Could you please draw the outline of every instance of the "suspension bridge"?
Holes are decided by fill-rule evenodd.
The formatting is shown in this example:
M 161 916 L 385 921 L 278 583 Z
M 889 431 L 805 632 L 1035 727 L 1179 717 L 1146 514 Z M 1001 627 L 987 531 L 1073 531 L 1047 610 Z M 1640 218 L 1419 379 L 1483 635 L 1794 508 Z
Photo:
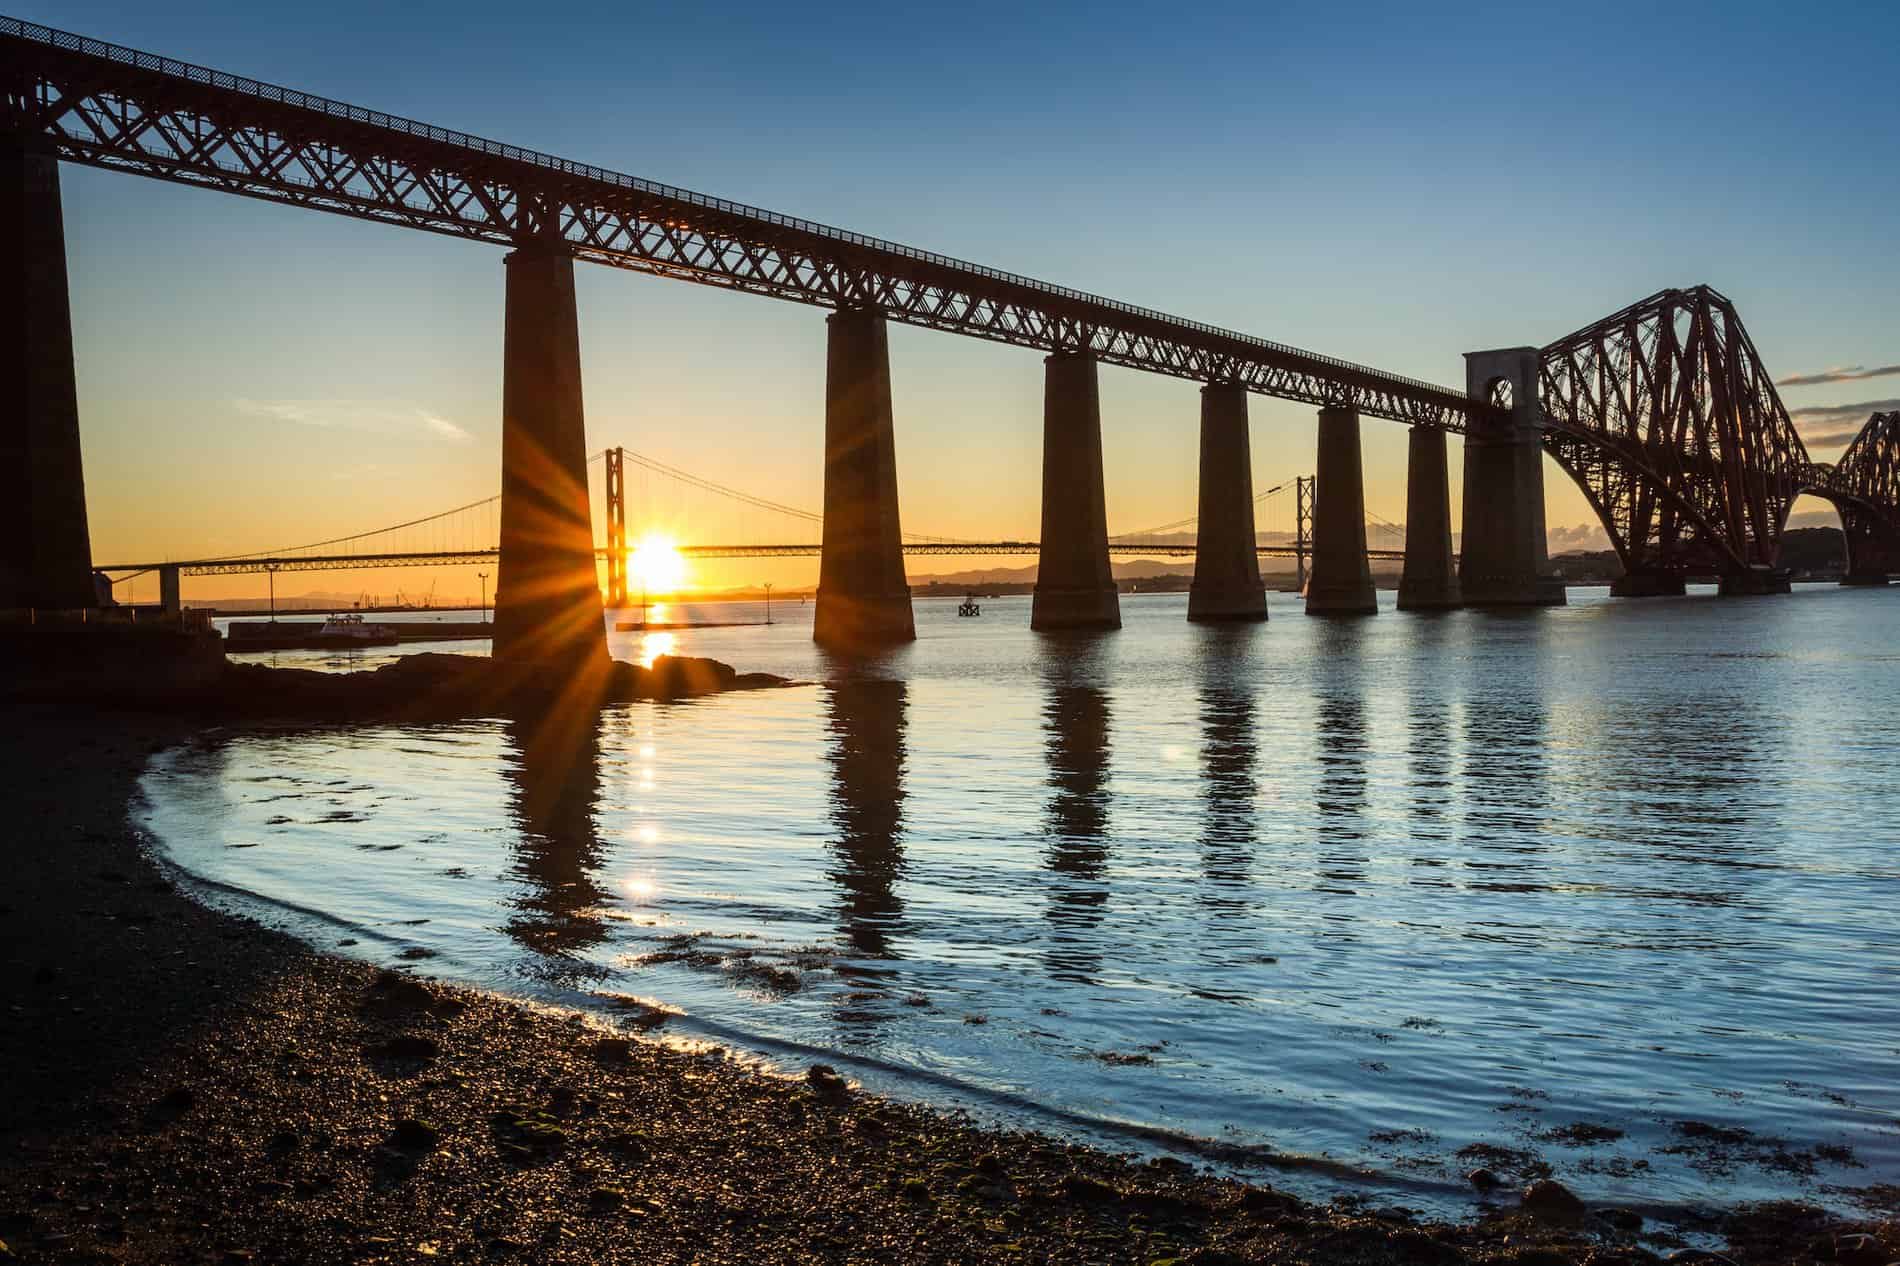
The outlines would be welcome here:
M 688 559 L 820 557 L 823 515 L 722 485 L 622 446 L 595 453 L 588 465 L 603 467 L 603 536 L 596 532 L 596 550 L 609 606 L 627 606 L 627 561 L 648 529 L 663 531 L 671 547 Z M 102 564 L 95 567 L 116 585 L 157 573 L 167 602 L 180 602 L 180 578 L 395 568 L 430 568 L 489 565 L 499 561 L 499 498 L 498 494 L 426 516 L 289 547 L 207 558 Z M 1312 478 L 1298 476 L 1273 485 L 1255 496 L 1259 557 L 1293 559 L 1301 581 L 1310 555 Z M 1190 516 L 1108 538 L 1111 555 L 1177 559 L 1195 557 L 1198 516 Z M 902 539 L 905 556 L 1011 557 L 1039 555 L 1041 544 L 1033 540 L 978 540 L 909 532 Z M 1391 562 L 1403 561 L 1403 526 L 1368 514 L 1369 558 Z M 716 521 L 729 527 L 725 543 L 694 543 L 697 525 Z M 628 527 L 628 500 L 635 502 L 635 527 Z M 636 472 L 637 487 L 629 488 L 628 471 Z M 731 532 L 736 511 L 743 531 Z

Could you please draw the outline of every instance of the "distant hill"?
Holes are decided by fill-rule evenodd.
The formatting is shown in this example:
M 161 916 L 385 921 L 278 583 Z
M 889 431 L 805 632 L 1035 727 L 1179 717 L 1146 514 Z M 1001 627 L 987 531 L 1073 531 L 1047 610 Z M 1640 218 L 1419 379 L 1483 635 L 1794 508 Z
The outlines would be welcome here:
M 1779 565 L 1798 576 L 1804 573 L 1826 574 L 1836 578 L 1845 571 L 1846 555 L 1844 535 L 1838 527 L 1810 527 L 1787 530 L 1782 536 Z
M 1839 527 L 1793 527 L 1783 533 L 1778 564 L 1798 579 L 1837 579 L 1845 569 L 1845 541 Z M 1607 583 L 1622 575 L 1622 565 L 1613 550 L 1570 552 L 1554 556 L 1551 561 L 1554 567 L 1571 583 Z

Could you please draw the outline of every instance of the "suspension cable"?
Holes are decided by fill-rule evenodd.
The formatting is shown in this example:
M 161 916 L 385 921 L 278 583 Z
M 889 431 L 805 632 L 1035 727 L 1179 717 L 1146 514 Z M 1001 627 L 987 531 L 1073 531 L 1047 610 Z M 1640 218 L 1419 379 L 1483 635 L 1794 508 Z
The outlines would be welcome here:
M 1198 522 L 1198 514 L 1180 520 L 1150 528 L 1126 532 L 1112 535 L 1109 539 L 1113 541 L 1126 539 L 1130 537 L 1158 535 L 1179 529 Z M 1283 482 L 1253 497 L 1253 504 L 1257 505 L 1286 490 L 1289 485 Z
M 446 518 L 459 513 L 499 502 L 501 494 L 497 493 L 485 498 L 398 524 L 347 534 L 297 546 L 262 550 L 216 557 L 205 561 L 238 561 L 261 557 L 284 556 L 301 551 L 358 540 L 418 526 Z M 587 458 L 588 466 L 605 458 L 606 449 Z

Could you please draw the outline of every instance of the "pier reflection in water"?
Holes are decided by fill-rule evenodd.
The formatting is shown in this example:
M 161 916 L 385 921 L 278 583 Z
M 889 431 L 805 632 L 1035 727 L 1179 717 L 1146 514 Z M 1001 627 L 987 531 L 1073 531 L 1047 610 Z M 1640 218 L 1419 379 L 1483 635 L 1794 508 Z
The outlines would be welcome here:
M 1549 767 L 1549 715 L 1546 692 L 1548 622 L 1532 613 L 1499 617 L 1509 637 L 1509 653 L 1481 653 L 1467 657 L 1463 735 L 1462 836 L 1467 851 L 1465 882 L 1475 889 L 1532 893 L 1550 884 L 1554 841 L 1546 827 Z
M 1440 666 L 1464 635 L 1463 624 L 1442 614 L 1422 615 L 1412 634 L 1427 653 L 1406 661 L 1403 702 L 1406 743 L 1407 812 L 1414 852 L 1407 860 L 1415 869 L 1411 883 L 1437 886 L 1449 882 L 1442 876 L 1456 798 L 1457 751 L 1453 739 L 1452 706 Z
M 621 1015 L 598 995 L 636 993 L 683 1009 L 668 1031 L 845 1064 L 882 1086 L 1028 1113 L 1030 1125 L 1175 1130 L 1221 1146 L 1331 1158 L 1402 1176 L 1390 1191 L 1417 1208 L 1458 1198 L 1468 1144 L 1533 1151 L 1570 1186 L 1607 1201 L 1841 1199 L 1836 1190 L 1900 1171 L 1890 1059 L 1900 1040 L 1900 934 L 1893 927 L 1900 681 L 1891 671 L 1900 613 L 1892 594 L 1805 591 L 1777 601 L 1613 603 L 1574 592 L 1569 608 L 1525 615 L 1317 621 L 1278 596 L 1266 628 L 1188 627 L 1181 598 L 1130 596 L 1119 633 L 1055 637 L 1028 631 L 1026 600 L 996 599 L 977 621 L 920 601 L 916 646 L 871 664 L 821 658 L 795 623 L 681 633 L 678 647 L 816 684 L 602 713 L 599 726 L 543 733 L 514 721 L 289 735 L 241 734 L 161 759 L 147 781 L 152 832 L 179 864 L 277 911 L 320 910 L 311 939 L 387 961 L 428 952 L 427 970 Z M 1814 1178 L 1738 1158 L 1719 1173 L 1681 1146 L 1680 1121 L 1743 1132 Z M 1551 1145 L 1545 1135 L 1580 1120 L 1624 1133 L 1590 1148 Z
M 1248 623 L 1230 626 L 1210 626 L 1196 631 L 1197 694 L 1201 728 L 1200 756 L 1203 814 L 1199 843 L 1201 872 L 1205 883 L 1199 899 L 1212 914 L 1233 919 L 1253 903 L 1248 899 L 1258 831 L 1257 715 L 1260 691 L 1247 679 L 1248 659 L 1259 651 L 1260 626 Z
M 847 669 L 824 686 L 831 776 L 832 861 L 827 873 L 838 888 L 838 927 L 845 944 L 856 954 L 878 957 L 893 956 L 905 906 L 895 889 L 903 874 L 904 779 L 907 685 L 901 680 L 856 676 Z
M 507 934 L 539 957 L 523 970 L 566 985 L 603 977 L 607 971 L 585 955 L 609 938 L 602 910 L 614 897 L 598 880 L 608 857 L 598 833 L 596 817 L 601 796 L 599 719 L 591 714 L 584 717 L 561 715 L 503 720 L 504 750 L 501 767 L 509 789 L 509 804 L 516 829 L 508 873 L 513 889 Z
M 1087 983 L 1100 972 L 1103 960 L 1099 930 L 1109 898 L 1108 869 L 1110 708 L 1104 673 L 1104 635 L 1089 633 L 1043 634 L 1043 709 L 1048 795 L 1043 824 L 1044 856 L 1049 875 L 1046 914 L 1048 930 L 1044 959 L 1049 974 L 1056 979 Z
M 1318 851 L 1314 883 L 1321 890 L 1343 897 L 1356 896 L 1365 880 L 1368 796 L 1366 716 L 1363 675 L 1365 671 L 1363 640 L 1371 633 L 1364 619 L 1328 620 L 1320 641 L 1321 664 L 1314 707 L 1312 732 L 1318 780 L 1314 795 Z M 1343 925 L 1356 917 L 1351 908 L 1341 908 L 1333 917 Z

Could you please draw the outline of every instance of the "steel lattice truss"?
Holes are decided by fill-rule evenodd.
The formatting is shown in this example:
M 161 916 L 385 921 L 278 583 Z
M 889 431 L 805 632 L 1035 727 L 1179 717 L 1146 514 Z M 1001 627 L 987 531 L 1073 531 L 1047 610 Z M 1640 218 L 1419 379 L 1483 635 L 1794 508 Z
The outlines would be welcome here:
M 1730 301 L 1707 286 L 1659 293 L 1543 349 L 1540 399 L 1548 418 L 1545 447 L 1586 491 L 1628 572 L 1738 571 L 1774 565 L 1783 526 L 1794 498 L 1817 483 L 1807 453 Z
M 0 19 L 0 129 L 52 146 L 61 159 L 498 244 L 557 241 L 578 259 L 826 307 L 875 306 L 895 320 L 1028 347 L 1092 352 L 1103 361 L 1199 381 L 1238 380 L 1259 393 L 1317 404 L 1350 404 L 1371 415 L 1462 430 L 1469 403 L 1460 392 L 896 244 L 10 19 Z
M 1817 467 L 1820 476 L 1817 494 L 1831 498 L 1839 512 L 1847 546 L 1849 573 L 1900 573 L 1900 411 L 1874 414 L 1832 468 Z

